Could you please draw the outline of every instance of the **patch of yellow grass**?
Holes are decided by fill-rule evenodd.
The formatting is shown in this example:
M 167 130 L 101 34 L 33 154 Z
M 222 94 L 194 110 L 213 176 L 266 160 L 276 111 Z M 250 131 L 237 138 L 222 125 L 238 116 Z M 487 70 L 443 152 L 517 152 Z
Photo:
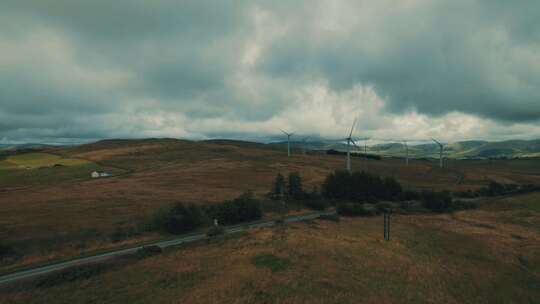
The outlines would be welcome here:
M 44 153 L 36 152 L 10 156 L 4 160 L 0 162 L 0 168 L 15 169 L 33 169 L 43 167 L 50 167 L 56 165 L 69 166 L 73 166 L 87 164 L 90 162 L 83 159 L 68 158 L 64 158 L 60 156 L 48 153 Z

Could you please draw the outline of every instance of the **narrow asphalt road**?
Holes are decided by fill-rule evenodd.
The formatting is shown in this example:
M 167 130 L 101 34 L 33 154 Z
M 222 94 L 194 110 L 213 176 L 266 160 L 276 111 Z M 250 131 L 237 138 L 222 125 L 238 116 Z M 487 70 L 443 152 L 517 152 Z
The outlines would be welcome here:
M 180 236 L 172 240 L 160 241 L 139 246 L 118 250 L 82 258 L 78 258 L 64 262 L 56 263 L 24 270 L 0 276 L 0 285 L 51 273 L 57 271 L 71 267 L 76 266 L 103 261 L 107 259 L 135 253 L 138 250 L 146 246 L 157 246 L 164 248 L 205 239 L 207 236 L 203 233 L 199 233 Z M 255 228 L 268 227 L 272 226 L 277 223 L 273 220 L 261 221 L 232 226 L 225 227 L 225 233 L 228 234 L 244 231 Z M 296 222 L 315 219 L 322 215 L 327 215 L 334 214 L 334 212 L 318 212 L 309 214 L 286 217 L 285 221 L 287 223 Z

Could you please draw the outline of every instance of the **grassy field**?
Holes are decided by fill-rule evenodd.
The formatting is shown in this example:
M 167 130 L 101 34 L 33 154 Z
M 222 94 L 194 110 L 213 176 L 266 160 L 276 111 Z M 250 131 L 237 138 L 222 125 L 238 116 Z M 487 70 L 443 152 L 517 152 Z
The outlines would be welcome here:
M 168 250 L 161 255 L 140 260 L 136 259 L 121 260 L 110 266 L 81 271 L 76 275 L 49 278 L 0 290 L 0 302 L 5 303 L 264 303 L 537 303 L 540 297 L 540 233 L 538 229 L 540 221 L 539 201 L 540 193 L 483 202 L 481 209 L 442 215 L 393 215 L 391 241 L 385 242 L 382 235 L 382 218 L 341 218 L 340 222 L 316 221 L 256 230 L 225 239 Z M 509 217 L 524 220 L 516 222 L 502 220 Z
M 15 168 L 22 169 L 32 169 L 44 167 L 59 166 L 75 166 L 79 165 L 88 164 L 89 161 L 82 159 L 68 158 L 64 158 L 58 155 L 47 153 L 28 153 L 10 156 L 0 162 L 0 169 L 6 168 L 11 169 Z
M 260 144 L 232 141 L 193 142 L 169 139 L 165 140 L 110 140 L 71 148 L 48 148 L 42 152 L 65 159 L 84 160 L 85 164 L 26 170 L 0 170 L 0 239 L 18 252 L 17 258 L 0 260 L 0 272 L 11 270 L 17 267 L 60 258 L 66 258 L 102 248 L 116 246 L 111 237 L 117 230 L 132 231 L 142 222 L 146 221 L 161 206 L 177 201 L 200 203 L 211 203 L 233 198 L 247 190 L 253 190 L 259 197 L 269 191 L 271 183 L 277 173 L 300 172 L 307 190 L 320 185 L 328 173 L 345 165 L 345 157 L 320 154 L 303 155 L 297 152 L 287 159 L 286 151 Z M 354 158 L 352 163 L 354 170 L 365 170 L 385 176 L 394 176 L 407 188 L 461 190 L 478 188 L 487 184 L 490 179 L 511 183 L 529 183 L 540 184 L 540 160 L 484 161 L 449 161 L 444 169 L 438 169 L 436 161 L 414 160 L 407 167 L 401 159 L 366 160 Z M 90 179 L 89 174 L 93 169 L 104 169 L 118 175 L 110 178 Z M 151 236 L 130 234 L 130 243 Z
M 51 153 L 39 152 L 33 152 L 9 156 L 4 159 L 0 160 L 0 191 L 7 191 L 13 188 L 23 188 L 54 185 L 57 185 L 63 182 L 73 182 L 90 179 L 90 173 L 95 170 L 106 170 L 117 175 L 123 171 L 115 168 L 108 168 L 86 159 L 80 158 L 73 158 Z

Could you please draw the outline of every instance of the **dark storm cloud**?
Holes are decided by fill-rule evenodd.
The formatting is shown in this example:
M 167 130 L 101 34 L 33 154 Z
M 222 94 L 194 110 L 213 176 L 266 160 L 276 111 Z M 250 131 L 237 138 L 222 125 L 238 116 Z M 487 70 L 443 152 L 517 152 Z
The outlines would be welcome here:
M 262 70 L 275 75 L 286 75 L 290 77 L 307 73 L 318 73 L 329 80 L 332 87 L 338 90 L 344 90 L 358 83 L 372 84 L 380 96 L 384 97 L 390 110 L 400 112 L 413 108 L 424 113 L 439 115 L 452 111 L 462 111 L 496 119 L 512 121 L 523 121 L 536 120 L 540 118 L 540 27 L 540 1 L 494 2 L 453 1 L 449 2 L 436 2 L 410 10 L 392 11 L 391 7 L 384 11 L 366 9 L 364 2 L 349 8 L 359 13 L 348 17 L 367 18 L 372 23 L 349 28 L 345 36 L 331 33 L 326 36 L 324 32 L 313 32 L 313 26 L 318 20 L 306 23 L 297 23 L 293 32 L 306 34 L 291 35 L 274 46 L 260 66 Z M 307 20 L 311 20 L 314 15 L 306 15 Z M 370 31 L 375 28 L 375 35 Z
M 142 134 L 146 131 L 159 132 L 158 128 L 172 128 L 173 121 L 162 122 L 158 117 L 164 113 L 190 120 L 219 119 L 236 123 L 264 122 L 286 113 L 299 91 L 324 82 L 338 95 L 360 85 L 372 87 L 385 104 L 385 111 L 398 114 L 413 110 L 434 117 L 457 111 L 507 123 L 539 121 L 540 112 L 540 1 L 295 1 L 278 3 L 263 1 L 136 1 L 8 0 L 0 3 L 0 119 L 0 137 L 72 136 L 91 138 Z M 206 131 L 208 136 L 238 134 L 238 126 L 226 131 L 221 123 L 220 128 Z M 253 50 L 252 58 L 244 59 L 250 46 Z

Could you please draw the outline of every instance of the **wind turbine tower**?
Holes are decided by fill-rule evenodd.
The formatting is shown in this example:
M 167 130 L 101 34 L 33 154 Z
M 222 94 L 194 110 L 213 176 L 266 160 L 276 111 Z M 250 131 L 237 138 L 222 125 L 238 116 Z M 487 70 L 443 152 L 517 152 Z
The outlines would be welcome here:
M 439 163 L 440 164 L 440 168 L 443 168 L 443 148 L 444 148 L 443 144 L 436 140 L 437 139 L 432 138 L 432 139 L 439 147 L 440 160 Z
M 352 134 L 355 126 L 356 124 L 356 119 L 355 119 L 352 126 L 348 137 L 344 139 L 347 141 L 347 156 L 346 167 L 347 171 L 351 172 L 351 154 L 350 156 L 351 148 L 351 144 L 352 144 L 357 147 L 358 147 L 352 138 Z
M 405 140 L 403 141 L 406 149 L 406 166 L 408 166 L 409 162 L 409 150 L 407 142 L 407 140 Z
M 294 134 L 293 132 L 289 133 L 284 131 L 285 130 L 281 130 L 286 136 L 287 134 L 287 145 L 288 157 L 292 156 L 291 155 L 291 152 L 290 139 L 293 134 Z
M 306 150 L 307 150 L 306 146 L 306 142 L 308 141 L 310 137 L 306 137 L 302 140 L 302 144 L 303 154 L 306 155 Z

